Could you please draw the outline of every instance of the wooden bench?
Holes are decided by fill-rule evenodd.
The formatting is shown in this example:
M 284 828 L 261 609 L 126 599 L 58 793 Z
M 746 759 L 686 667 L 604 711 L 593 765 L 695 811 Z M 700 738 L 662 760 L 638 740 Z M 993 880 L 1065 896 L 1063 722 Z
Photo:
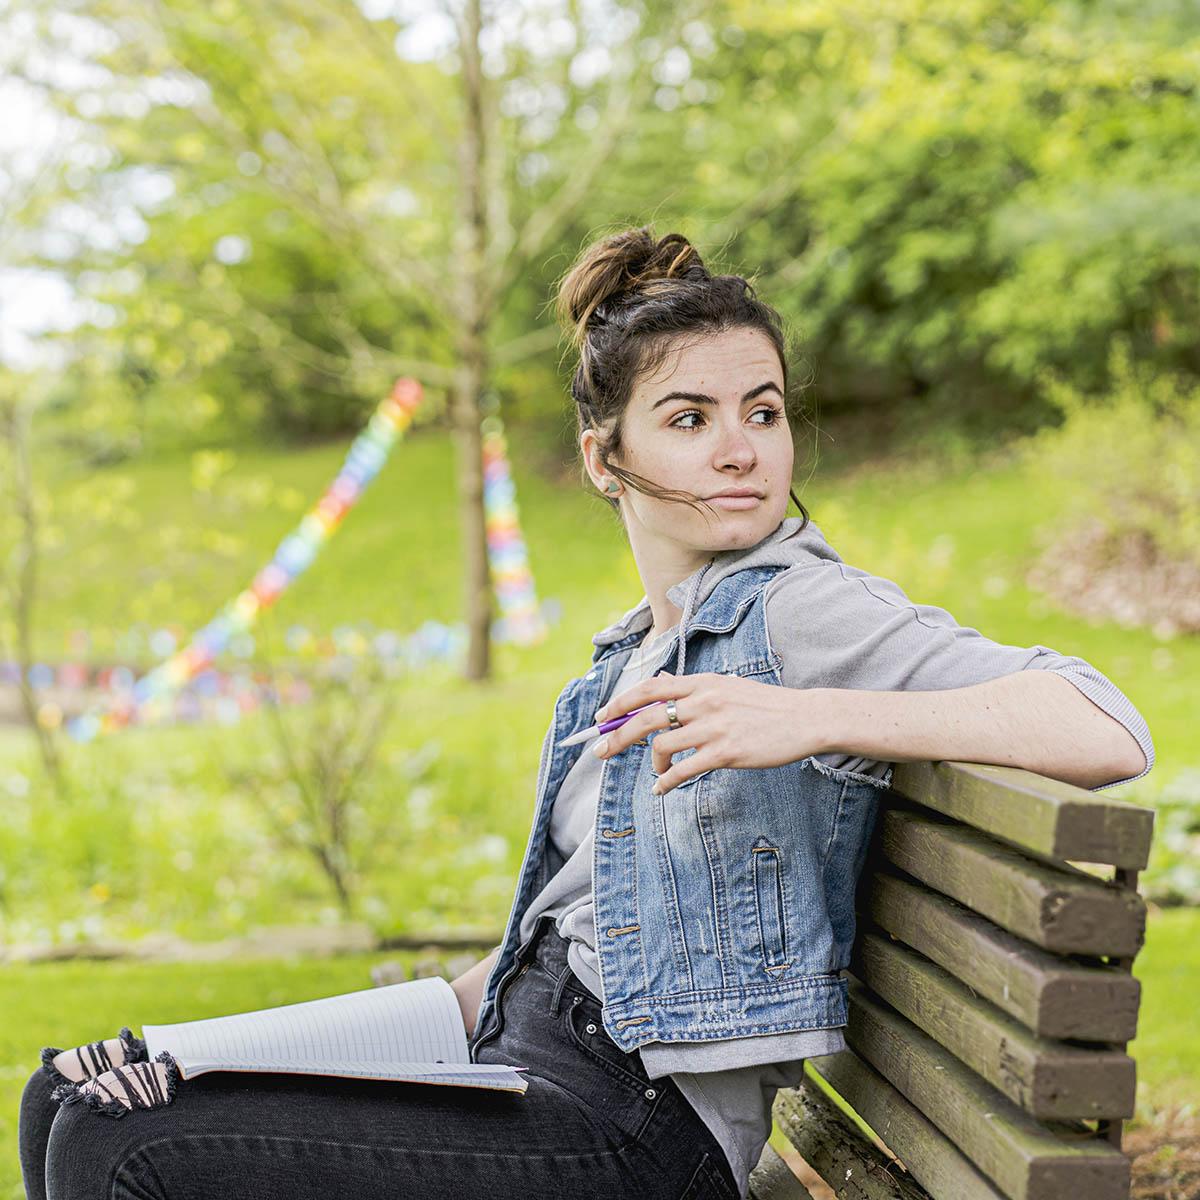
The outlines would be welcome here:
M 946 762 L 899 764 L 882 805 L 857 896 L 858 928 L 850 972 L 850 1005 L 845 1052 L 808 1060 L 803 1085 L 777 1094 L 774 1117 L 800 1156 L 842 1200 L 1128 1200 L 1131 1165 L 1121 1150 L 1122 1121 L 1135 1111 L 1135 1063 L 1124 1051 L 1136 1031 L 1140 987 L 1130 968 L 1144 938 L 1145 906 L 1137 891 L 1137 873 L 1147 862 L 1155 814 L 1133 804 L 1012 768 Z M 753 1200 L 796 1200 L 811 1195 L 769 1144 L 750 1181 Z M 1116 868 L 1100 875 L 1073 862 Z M 884 1153 L 859 1125 L 864 1123 L 888 1151 Z

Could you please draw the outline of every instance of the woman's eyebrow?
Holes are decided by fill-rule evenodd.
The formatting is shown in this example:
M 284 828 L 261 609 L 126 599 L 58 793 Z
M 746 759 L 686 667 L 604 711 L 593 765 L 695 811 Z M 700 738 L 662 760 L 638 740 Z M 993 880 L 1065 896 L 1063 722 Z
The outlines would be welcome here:
M 680 391 L 674 391 L 661 397 L 652 404 L 651 411 L 672 400 L 681 399 L 696 403 L 716 405 L 718 401 L 713 397 L 705 394 Z M 745 393 L 741 400 L 741 404 L 751 400 L 769 390 L 773 390 L 782 397 L 782 393 L 778 385 L 772 381 L 768 381 Z

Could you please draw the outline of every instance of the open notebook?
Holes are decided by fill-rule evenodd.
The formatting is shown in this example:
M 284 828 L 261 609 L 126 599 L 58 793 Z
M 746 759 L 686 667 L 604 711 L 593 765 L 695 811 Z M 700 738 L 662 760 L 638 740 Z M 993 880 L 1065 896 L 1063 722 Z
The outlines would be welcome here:
M 464 1023 L 456 994 L 445 978 L 431 977 L 278 1007 L 188 1022 L 142 1026 L 150 1060 L 165 1049 L 176 1059 L 183 1080 L 211 1071 L 279 1072 L 441 1084 L 524 1092 L 528 1085 L 519 1073 L 527 1068 L 471 1063 Z

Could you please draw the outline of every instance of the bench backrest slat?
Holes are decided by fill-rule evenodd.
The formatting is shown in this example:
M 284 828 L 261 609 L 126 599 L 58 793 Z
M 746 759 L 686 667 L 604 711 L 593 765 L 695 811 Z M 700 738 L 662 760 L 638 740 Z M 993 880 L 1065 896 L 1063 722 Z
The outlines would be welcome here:
M 848 1044 L 891 1082 L 964 1152 L 1010 1200 L 1071 1200 L 1083 1193 L 1091 1200 L 1127 1200 L 1130 1180 L 1129 1161 L 1121 1152 L 1095 1136 L 1086 1126 L 1061 1122 L 1037 1122 L 910 1021 L 871 996 L 868 990 L 852 979 L 849 1022 L 845 1033 Z
M 1125 1046 L 1136 1033 L 1140 986 L 1129 970 L 1145 936 L 1146 905 L 1137 892 L 1137 870 L 1148 854 L 1154 811 L 1013 769 L 954 763 L 897 764 L 893 790 L 885 793 L 856 899 L 856 938 L 851 957 L 847 1051 L 808 1062 L 806 1074 L 816 1073 L 872 1129 L 932 1200 L 1129 1200 L 1130 1161 L 1120 1150 L 1121 1122 L 1134 1112 L 1136 1067 Z M 810 1166 L 829 1161 L 813 1129 L 797 1130 L 791 1118 L 804 1087 L 777 1096 L 775 1114 Z M 854 1184 L 822 1170 L 840 1200 L 858 1200 Z M 1104 879 L 1074 863 L 1112 865 L 1116 876 Z
M 902 870 L 1038 946 L 1062 954 L 1135 956 L 1144 939 L 1146 905 L 1135 892 L 1119 888 L 1065 864 L 1058 868 L 1033 859 L 979 830 L 907 807 L 888 807 L 879 815 L 879 838 L 884 856 Z
M 932 1195 L 960 1200 L 1004 1200 L 1003 1195 L 927 1117 L 884 1077 L 850 1048 L 839 1053 L 808 1059 L 805 1073 L 816 1073 L 836 1091 L 900 1159 L 907 1169 Z M 776 1104 L 776 1113 L 785 1113 L 792 1094 L 781 1092 Z M 780 1122 L 787 1133 L 786 1122 L 781 1118 Z
M 877 996 L 914 1023 L 1030 1115 L 1044 1120 L 1119 1118 L 1132 1116 L 1135 1099 L 1135 1069 L 1133 1059 L 1119 1050 L 1102 1051 L 1036 1036 L 988 1001 L 978 997 L 945 970 L 880 931 L 863 930 L 857 942 L 852 970 Z
M 1139 870 L 1147 866 L 1154 818 L 1154 811 L 1107 796 L 1102 796 L 1016 768 L 976 764 L 923 762 L 896 764 L 891 785 L 896 792 L 954 819 L 1004 839 L 1034 854 L 1053 859 L 1105 864 Z
M 1108 965 L 1094 965 L 1062 958 L 1029 944 L 961 904 L 914 881 L 879 868 L 869 873 L 864 881 L 864 917 L 942 967 L 1041 1037 L 1116 1042 L 1132 1041 L 1136 1033 L 1141 983 L 1131 974 Z

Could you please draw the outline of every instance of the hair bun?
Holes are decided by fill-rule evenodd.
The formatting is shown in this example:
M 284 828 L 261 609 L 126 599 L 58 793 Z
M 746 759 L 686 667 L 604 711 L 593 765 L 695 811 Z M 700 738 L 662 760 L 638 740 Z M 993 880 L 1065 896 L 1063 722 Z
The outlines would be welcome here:
M 590 246 L 570 269 L 559 285 L 556 303 L 557 316 L 576 346 L 581 345 L 586 335 L 589 322 L 603 305 L 645 290 L 658 290 L 649 285 L 661 280 L 708 281 L 711 277 L 698 252 L 683 235 L 671 232 L 656 240 L 648 226 L 616 233 Z

